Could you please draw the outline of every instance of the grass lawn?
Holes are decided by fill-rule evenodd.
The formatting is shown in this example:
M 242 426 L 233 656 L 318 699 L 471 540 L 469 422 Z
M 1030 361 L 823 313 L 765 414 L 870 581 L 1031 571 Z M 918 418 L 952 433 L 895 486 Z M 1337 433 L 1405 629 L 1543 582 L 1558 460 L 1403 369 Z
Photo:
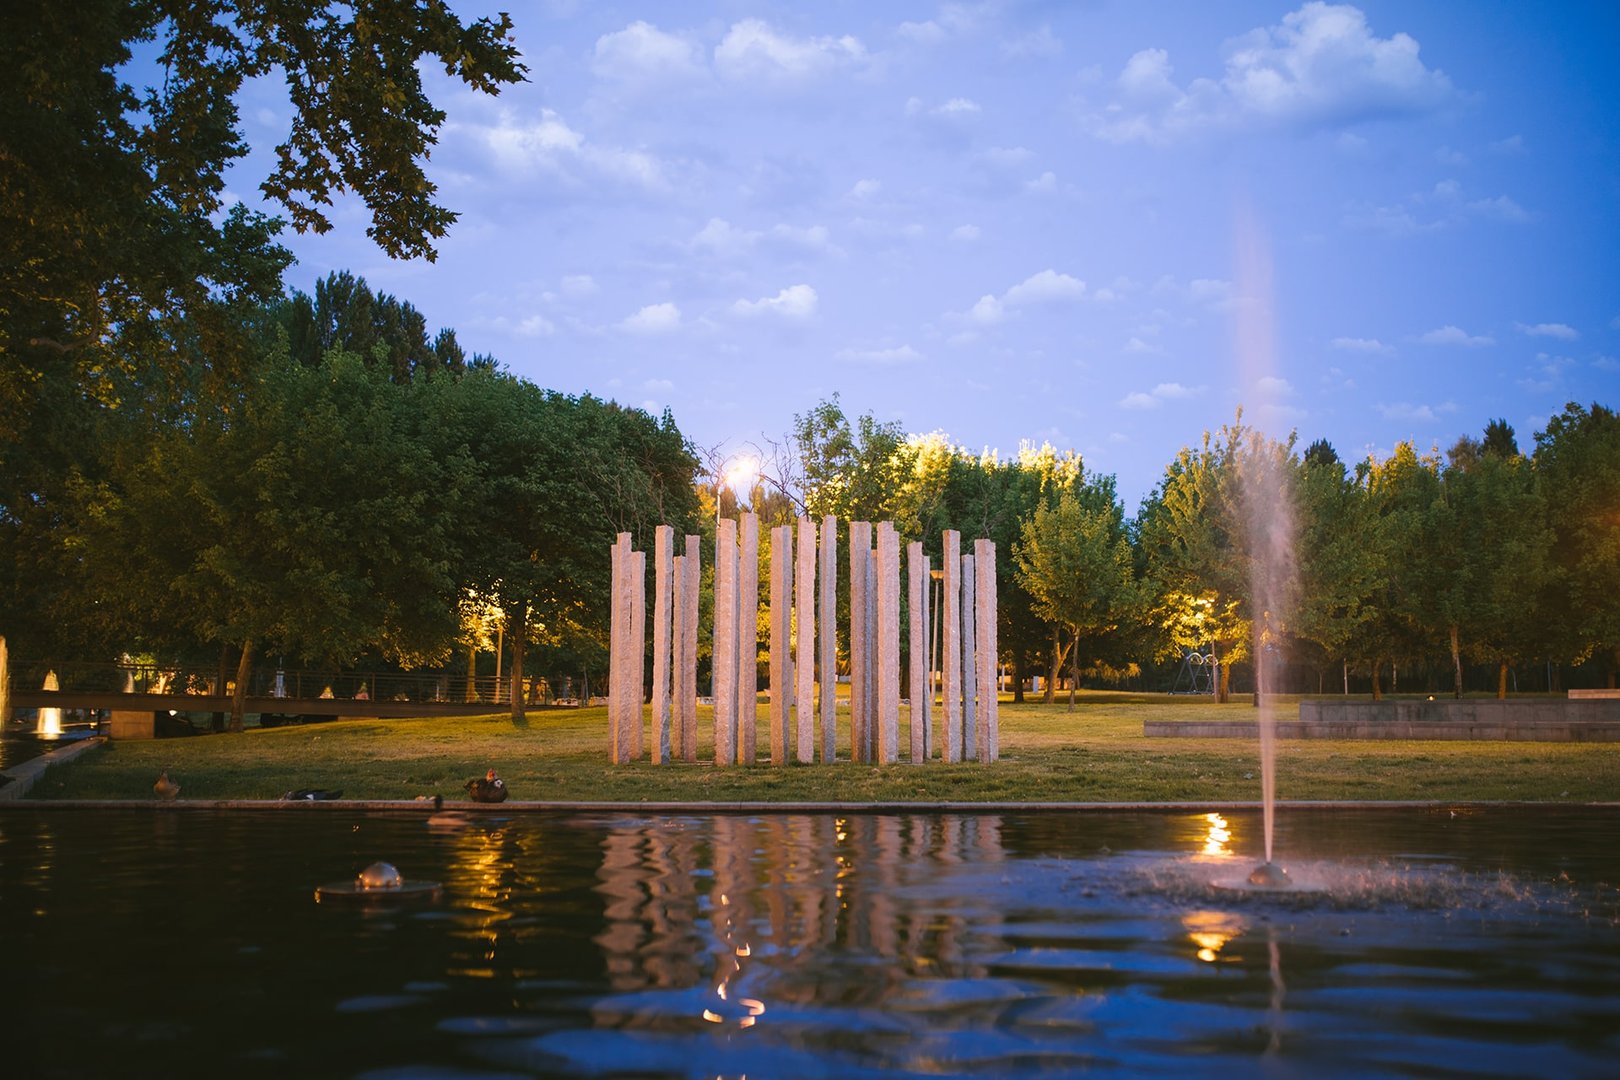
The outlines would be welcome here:
M 38 799 L 149 799 L 158 770 L 167 767 L 187 799 L 268 799 L 295 788 L 336 788 L 352 799 L 407 799 L 440 792 L 449 800 L 465 799 L 464 782 L 495 767 L 516 800 L 725 802 L 730 801 L 1258 801 L 1258 748 L 1250 739 L 1144 738 L 1144 719 L 1249 719 L 1255 714 L 1248 704 L 1213 705 L 1207 699 L 1087 691 L 1077 705 L 1001 704 L 1001 760 L 995 765 L 804 765 L 715 768 L 710 710 L 701 708 L 699 764 L 611 766 L 608 761 L 606 708 L 533 712 L 528 729 L 516 730 L 504 714 L 477 718 L 345 721 L 184 739 L 114 743 L 45 773 L 29 796 Z M 1620 744 L 1433 741 L 1284 741 L 1279 742 L 1278 795 L 1283 800 L 1515 800 L 1574 803 L 1620 799 Z M 1279 717 L 1297 717 L 1297 698 L 1280 702 Z M 762 704 L 758 746 L 767 747 L 768 726 Z M 908 743 L 906 710 L 902 707 L 901 746 Z

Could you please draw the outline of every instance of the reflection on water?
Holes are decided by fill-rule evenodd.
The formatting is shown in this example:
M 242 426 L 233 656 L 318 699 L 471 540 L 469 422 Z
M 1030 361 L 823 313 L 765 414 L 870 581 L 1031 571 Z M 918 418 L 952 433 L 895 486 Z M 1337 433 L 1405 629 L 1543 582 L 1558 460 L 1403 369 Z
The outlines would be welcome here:
M 1433 1072 L 1597 1076 L 1620 1051 L 1619 815 L 1613 813 L 1437 815 L 1419 811 L 1288 815 L 1277 844 L 1330 890 L 1313 898 L 1230 895 L 1210 886 L 1222 867 L 1252 862 L 1258 822 L 1249 814 L 936 815 L 478 816 L 453 827 L 428 826 L 424 815 L 27 812 L 0 813 L 0 925 L 26 994 L 7 1011 L 15 1032 L 75 1031 L 49 1048 L 21 1039 L 18 1075 L 329 1076 L 569 1075 L 734 1076 L 1241 1074 L 1268 1067 L 1312 1077 Z M 311 904 L 308 890 L 385 857 L 409 879 L 444 882 L 441 903 Z

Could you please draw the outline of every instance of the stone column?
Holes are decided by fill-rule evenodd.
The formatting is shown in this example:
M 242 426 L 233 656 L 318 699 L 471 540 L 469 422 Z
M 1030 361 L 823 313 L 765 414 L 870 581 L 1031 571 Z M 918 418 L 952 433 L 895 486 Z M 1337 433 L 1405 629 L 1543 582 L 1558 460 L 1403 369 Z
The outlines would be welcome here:
M 752 764 L 757 760 L 758 626 L 759 600 L 759 517 L 751 512 L 742 515 L 740 526 L 740 544 L 738 586 L 737 720 L 737 753 L 739 763 Z
M 931 689 L 929 685 L 929 671 L 927 641 L 928 620 L 927 601 L 929 586 L 928 562 L 920 542 L 911 542 L 907 547 L 909 626 L 909 649 L 908 682 L 910 698 L 909 746 L 910 760 L 920 764 L 928 759 L 928 743 L 927 734 L 931 720 Z
M 960 595 L 960 533 L 950 530 L 943 533 L 942 568 L 943 572 L 942 615 L 943 720 L 945 732 L 944 761 L 955 763 L 963 761 L 963 742 Z
M 877 655 L 879 644 L 877 608 L 877 562 L 875 551 L 869 550 L 865 554 L 866 584 L 865 602 L 867 626 L 865 668 L 867 674 L 863 705 L 867 718 L 863 748 L 863 760 L 874 763 L 877 759 L 877 677 L 878 662 Z
M 610 648 L 607 693 L 608 740 L 611 764 L 623 763 L 620 715 L 622 707 L 620 670 L 625 661 L 626 646 L 625 642 L 626 620 L 620 605 L 624 590 L 624 553 L 622 533 L 611 547 L 610 620 Z M 476 672 L 470 669 L 468 674 L 469 682 L 469 700 L 471 700 L 471 684 Z
M 635 696 L 632 668 L 638 661 L 635 655 L 634 553 L 631 548 L 631 533 L 619 533 L 615 547 L 619 571 L 614 586 L 614 605 L 619 624 L 618 647 L 610 658 L 609 712 L 613 743 L 612 758 L 617 763 L 627 763 L 635 759 L 631 717 L 633 709 L 639 713 L 639 701 Z
M 885 765 L 897 762 L 899 749 L 900 624 L 899 615 L 899 584 L 900 568 L 898 536 L 893 522 L 881 522 L 877 529 L 877 553 L 875 563 L 877 587 L 878 636 L 877 665 L 878 760 Z
M 678 675 L 680 689 L 678 702 L 683 710 L 681 721 L 683 761 L 695 762 L 697 751 L 697 695 L 696 678 L 701 576 L 700 553 L 700 536 L 688 535 L 685 540 L 686 550 L 684 569 L 686 585 L 683 595 L 683 662 Z
M 671 573 L 671 597 L 670 674 L 671 680 L 669 734 L 669 743 L 666 759 L 672 762 L 683 757 L 684 737 L 684 711 L 682 705 L 684 686 L 683 674 L 686 667 L 685 616 L 685 600 L 686 580 L 685 565 L 686 555 L 673 555 Z
M 820 552 L 820 693 L 821 755 L 823 762 L 831 763 L 836 760 L 837 644 L 836 599 L 837 575 L 837 521 L 833 515 L 823 517 L 821 525 Z
M 792 557 L 791 527 L 781 526 L 772 529 L 770 537 L 769 650 L 769 752 L 772 765 L 786 765 L 788 758 L 789 729 L 791 717 L 790 696 L 790 650 L 789 646 Z
M 652 723 L 651 760 L 660 765 L 670 759 L 671 748 L 671 655 L 673 583 L 673 554 L 674 530 L 671 526 L 661 525 L 655 529 L 654 581 Z
M 979 697 L 976 725 L 979 761 L 986 763 L 997 761 L 999 754 L 999 660 L 997 636 L 997 605 L 996 550 L 993 540 L 979 539 L 975 544 L 977 658 Z
M 806 517 L 797 521 L 798 542 L 795 608 L 796 665 L 795 756 L 798 762 L 807 764 L 813 761 L 814 741 L 815 611 L 816 525 Z
M 718 521 L 715 566 L 714 640 L 712 658 L 712 683 L 715 763 L 721 766 L 733 764 L 736 760 L 737 710 L 737 630 L 736 626 L 738 558 L 736 541 L 737 523 L 729 519 Z
M 870 722 L 868 708 L 870 639 L 871 631 L 868 620 L 868 567 L 871 545 L 871 524 L 866 522 L 851 522 L 850 527 L 850 610 L 849 661 L 851 760 L 857 762 L 870 760 L 866 751 Z
M 975 659 L 977 643 L 976 624 L 974 555 L 965 555 L 960 558 L 961 578 L 961 656 L 963 760 L 974 760 L 976 756 L 977 676 L 978 670 Z
M 646 553 L 641 551 L 631 552 L 631 646 L 630 691 L 628 714 L 630 739 L 630 760 L 640 760 L 643 754 L 644 728 L 643 703 L 645 699 L 646 617 Z

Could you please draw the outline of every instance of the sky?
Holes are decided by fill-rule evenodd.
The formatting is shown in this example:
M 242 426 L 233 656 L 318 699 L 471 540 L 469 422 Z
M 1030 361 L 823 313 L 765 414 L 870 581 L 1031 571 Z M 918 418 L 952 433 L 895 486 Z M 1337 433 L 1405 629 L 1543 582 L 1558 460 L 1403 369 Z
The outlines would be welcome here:
M 721 459 L 782 441 L 797 415 L 837 392 L 844 410 L 1008 455 L 1026 441 L 1079 451 L 1090 470 L 1113 475 L 1131 512 L 1180 450 L 1237 415 L 1278 437 L 1327 438 L 1345 460 L 1387 455 L 1401 439 L 1428 450 L 1506 418 L 1523 446 L 1568 401 L 1620 406 L 1620 75 L 1620 5 L 1407 0 L 1352 4 L 1229 2 L 713 3 L 509 3 L 529 80 L 491 100 L 431 73 L 427 88 L 448 114 L 428 171 L 460 219 L 432 262 L 392 262 L 366 240 L 364 207 L 340 199 L 331 234 L 284 237 L 298 259 L 287 284 L 306 291 L 330 271 L 350 269 L 536 384 L 672 413 L 684 435 Z M 241 108 L 253 154 L 229 175 L 229 195 L 253 203 L 290 112 L 274 82 L 249 87 Z M 491 14 L 501 5 L 461 4 L 463 16 Z

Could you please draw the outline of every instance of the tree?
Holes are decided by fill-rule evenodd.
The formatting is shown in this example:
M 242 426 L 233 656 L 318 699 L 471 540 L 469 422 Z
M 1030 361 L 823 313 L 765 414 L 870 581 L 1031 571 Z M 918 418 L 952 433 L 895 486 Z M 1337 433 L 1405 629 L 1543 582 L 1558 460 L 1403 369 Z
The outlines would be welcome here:
M 1071 639 L 1067 647 L 1073 673 L 1068 704 L 1072 711 L 1085 643 L 1113 632 L 1137 604 L 1137 592 L 1133 576 L 1131 550 L 1126 536 L 1123 511 L 1116 503 L 1105 509 L 1087 509 L 1073 493 L 1064 491 L 1055 507 L 1040 506 L 1023 524 L 1020 540 L 1012 549 L 1019 582 L 1033 599 L 1034 611 L 1049 623 L 1067 628 Z
M 1607 685 L 1613 689 L 1620 666 L 1620 508 L 1620 414 L 1595 402 L 1589 409 L 1571 402 L 1536 435 L 1534 463 L 1549 522 L 1554 526 L 1552 557 L 1555 569 L 1552 608 L 1562 614 L 1556 625 L 1567 632 L 1562 643 L 1564 654 L 1578 662 L 1595 655 L 1603 658 Z

